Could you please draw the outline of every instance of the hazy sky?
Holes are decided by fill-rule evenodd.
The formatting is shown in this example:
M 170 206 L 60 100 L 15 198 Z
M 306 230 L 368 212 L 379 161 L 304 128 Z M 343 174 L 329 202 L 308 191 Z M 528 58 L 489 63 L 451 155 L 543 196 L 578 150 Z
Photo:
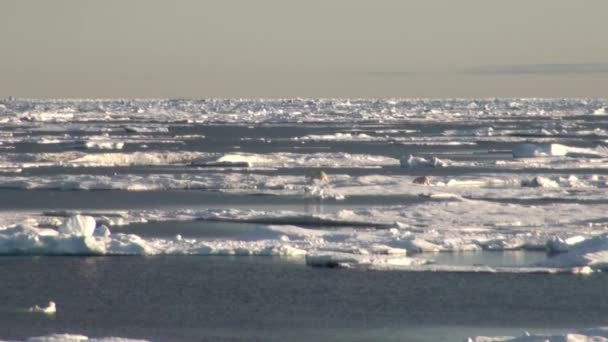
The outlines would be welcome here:
M 554 97 L 608 97 L 608 0 L 255 0 L 98 0 L 0 0 L 0 96 L 43 97 L 421 97 L 482 97 L 495 96 Z

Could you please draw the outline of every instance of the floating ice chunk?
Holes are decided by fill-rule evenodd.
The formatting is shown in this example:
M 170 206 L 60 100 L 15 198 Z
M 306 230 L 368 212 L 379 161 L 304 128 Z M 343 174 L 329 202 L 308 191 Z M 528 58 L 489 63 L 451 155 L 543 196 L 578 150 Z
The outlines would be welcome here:
M 261 156 L 256 155 L 232 154 L 227 154 L 217 159 L 217 162 L 222 163 L 227 163 L 231 164 L 240 163 L 245 163 L 249 165 L 259 164 L 263 164 L 268 163 L 267 159 Z
M 558 188 L 560 187 L 559 183 L 548 178 L 540 176 L 537 176 L 530 180 L 522 180 L 521 182 L 521 186 L 526 187 L 552 188 Z
M 37 305 L 28 309 L 29 312 L 34 312 L 41 313 L 49 315 L 55 314 L 57 310 L 56 311 L 56 306 L 55 302 L 51 301 L 49 301 L 48 306 L 45 307 L 41 307 Z
M 604 115 L 608 114 L 608 108 L 606 107 L 601 107 L 597 109 L 592 113 L 595 115 Z
M 576 267 L 572 268 L 572 273 L 575 274 L 586 275 L 591 274 L 594 272 L 592 268 L 588 266 L 585 266 L 581 267 Z
M 273 247 L 269 249 L 267 253 L 262 253 L 262 255 L 283 256 L 304 256 L 308 253 L 305 250 L 297 248 L 290 246 L 291 245 L 281 244 L 283 245 L 273 246 Z
M 57 162 L 70 164 L 80 166 L 122 166 L 149 165 L 184 164 L 201 157 L 202 153 L 198 152 L 177 152 L 173 153 L 151 152 L 136 152 L 132 153 L 104 153 L 86 154 L 60 153 L 47 155 L 52 160 Z
M 90 216 L 80 215 L 74 215 L 74 216 L 67 218 L 63 223 L 58 229 L 59 232 L 64 234 L 73 235 L 92 236 L 94 233 L 96 225 L 96 222 L 94 218 Z
M 422 157 L 416 157 L 412 155 L 407 156 L 409 157 L 404 157 L 400 159 L 400 163 L 402 168 L 406 168 L 429 167 L 444 167 L 448 166 L 448 163 L 440 159 L 435 157 L 431 157 L 430 159 L 426 159 Z
M 437 192 L 433 193 L 423 193 L 419 194 L 419 197 L 432 199 L 441 200 L 450 200 L 465 201 L 466 199 L 461 196 L 457 194 L 441 192 Z
M 438 252 L 441 250 L 441 246 L 430 242 L 420 238 L 409 238 L 401 241 L 401 243 L 405 249 L 414 253 L 433 252 Z
M 271 160 L 260 155 L 250 154 L 226 154 L 218 158 L 208 156 L 191 161 L 191 165 L 196 166 L 201 166 L 218 167 L 222 166 L 241 167 L 253 167 L 254 164 L 272 164 Z
M 526 143 L 515 146 L 512 150 L 512 154 L 514 158 L 524 158 L 547 157 L 565 156 L 574 157 L 590 157 L 590 158 L 606 156 L 606 152 L 601 149 L 595 149 L 571 147 L 559 144 L 552 143 L 548 144 L 534 144 Z
M 491 127 L 483 127 L 472 130 L 445 130 L 442 134 L 442 135 L 447 136 L 470 136 L 472 135 L 477 136 L 490 137 L 494 135 L 494 129 Z
M 550 156 L 566 156 L 568 149 L 566 146 L 559 144 L 534 144 L 526 143 L 515 146 L 512 150 L 513 158 L 545 157 Z
M 445 185 L 452 187 L 481 187 L 490 185 L 492 182 L 492 180 L 489 181 L 485 180 L 476 180 L 474 179 L 470 180 L 466 180 L 450 179 Z M 496 180 L 493 181 L 496 182 Z
M 481 247 L 486 250 L 498 251 L 515 250 L 520 250 L 526 245 L 526 241 L 522 239 L 518 238 L 507 239 L 503 238 L 498 238 L 485 241 L 480 241 L 478 242 Z
M 383 245 L 372 245 L 374 246 L 370 246 L 370 250 L 375 254 L 388 255 L 405 255 L 407 254 L 407 250 L 402 248 L 395 248 Z
M 567 252 L 573 245 L 580 243 L 586 239 L 582 236 L 574 236 L 569 238 L 565 239 L 558 237 L 553 237 L 546 242 L 546 248 L 549 253 L 563 253 Z
M 40 144 L 58 144 L 63 142 L 63 141 L 58 139 L 54 139 L 43 137 L 39 139 L 36 141 Z
M 343 133 L 337 132 L 339 133 L 324 135 L 308 135 L 301 137 L 295 137 L 291 139 L 296 141 L 300 140 L 321 141 L 369 141 L 382 140 L 386 138 L 371 136 L 363 133 L 355 134 L 347 133 Z

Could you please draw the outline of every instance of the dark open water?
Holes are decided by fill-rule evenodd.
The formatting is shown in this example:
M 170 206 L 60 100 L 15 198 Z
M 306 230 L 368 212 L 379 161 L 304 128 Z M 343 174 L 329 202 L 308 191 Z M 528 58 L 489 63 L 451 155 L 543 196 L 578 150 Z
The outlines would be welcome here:
M 607 276 L 601 274 L 585 277 L 566 275 L 542 275 L 392 272 L 322 269 L 306 267 L 301 262 L 260 257 L 6 257 L 0 258 L 0 302 L 0 338 L 16 339 L 51 333 L 65 332 L 85 334 L 89 336 L 117 336 L 148 339 L 156 341 L 460 341 L 467 335 L 509 333 L 519 335 L 525 330 L 541 331 L 606 324 L 608 315 L 608 298 L 605 294 Z M 51 299 L 57 303 L 58 313 L 53 317 L 23 312 L 29 306 L 45 303 Z

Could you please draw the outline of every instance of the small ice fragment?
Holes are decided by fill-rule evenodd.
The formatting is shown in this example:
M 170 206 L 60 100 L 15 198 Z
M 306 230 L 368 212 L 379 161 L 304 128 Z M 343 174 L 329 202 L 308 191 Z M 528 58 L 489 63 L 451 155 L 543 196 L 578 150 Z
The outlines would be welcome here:
M 29 312 L 34 312 L 43 313 L 49 315 L 55 314 L 56 312 L 56 305 L 53 301 L 49 301 L 49 303 L 47 307 L 41 307 L 37 305 L 28 309 Z
M 175 240 L 180 241 L 182 240 L 182 236 L 179 234 L 178 233 L 175 237 Z

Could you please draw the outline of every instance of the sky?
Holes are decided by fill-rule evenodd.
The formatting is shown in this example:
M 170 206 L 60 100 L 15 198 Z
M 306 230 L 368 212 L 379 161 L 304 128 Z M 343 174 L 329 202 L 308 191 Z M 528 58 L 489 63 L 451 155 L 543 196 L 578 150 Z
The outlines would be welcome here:
M 331 0 L 112 0 L 96 1 L 74 0 L 1 0 L 0 5 L 0 96 L 55 98 L 119 98 L 290 97 L 434 97 L 608 97 L 608 0 Z

